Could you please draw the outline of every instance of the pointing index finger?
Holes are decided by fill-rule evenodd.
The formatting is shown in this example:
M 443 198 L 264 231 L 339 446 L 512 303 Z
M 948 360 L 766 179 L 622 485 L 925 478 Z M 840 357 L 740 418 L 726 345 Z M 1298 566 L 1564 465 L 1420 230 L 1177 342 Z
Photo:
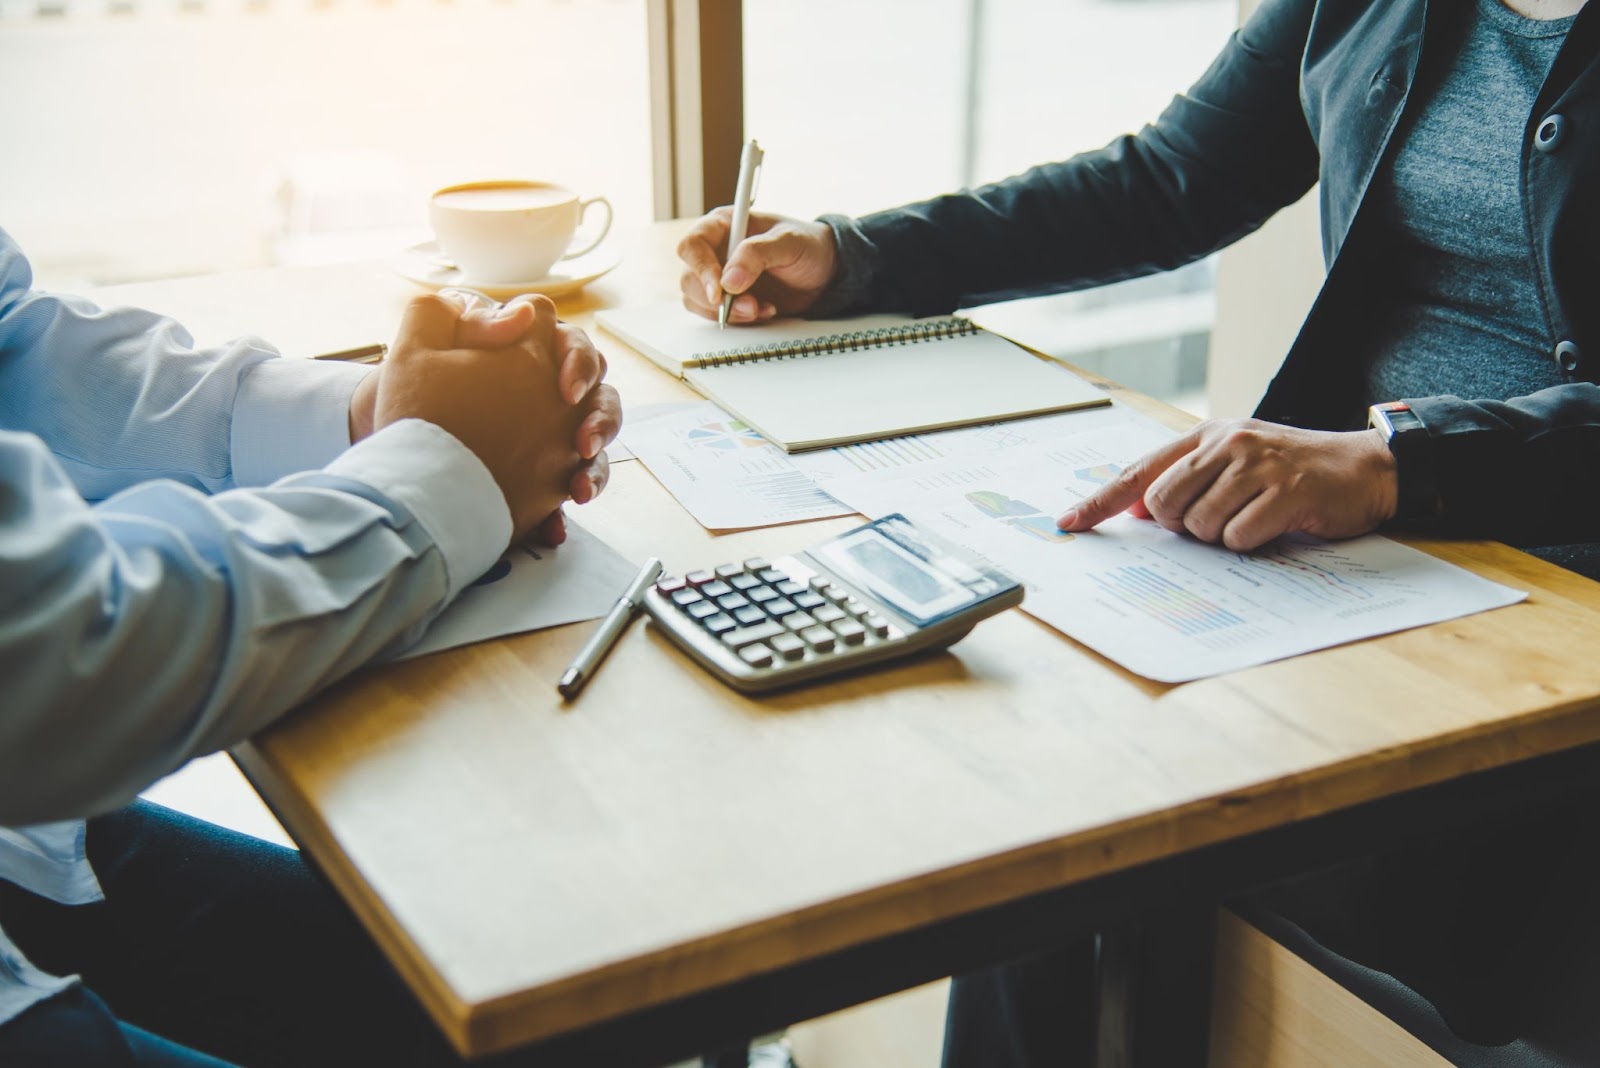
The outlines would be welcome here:
M 1086 531 L 1141 502 L 1150 485 L 1177 460 L 1195 449 L 1200 441 L 1200 432 L 1197 428 L 1133 462 L 1112 481 L 1057 518 L 1060 530 L 1072 532 Z

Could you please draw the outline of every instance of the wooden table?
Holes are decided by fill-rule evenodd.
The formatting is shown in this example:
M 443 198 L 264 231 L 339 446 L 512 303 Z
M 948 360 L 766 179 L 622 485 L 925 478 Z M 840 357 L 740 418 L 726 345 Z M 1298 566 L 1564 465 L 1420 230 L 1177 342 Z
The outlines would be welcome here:
M 561 703 L 554 682 L 593 624 L 576 625 L 483 644 L 356 674 L 235 754 L 292 835 L 324 869 L 460 1051 L 475 1054 L 541 1041 L 555 1063 L 658 1063 L 736 1037 L 987 961 L 1095 923 L 1094 911 L 1146 891 L 1208 874 L 1171 866 L 1208 856 L 1216 888 L 1372 840 L 1403 824 L 1403 807 L 1366 804 L 1600 739 L 1600 587 L 1497 544 L 1416 542 L 1422 549 L 1533 594 L 1521 605 L 1175 687 L 1139 679 L 1016 610 L 985 623 L 951 651 L 902 666 L 766 699 L 747 699 L 715 683 L 650 626 L 633 627 L 576 704 Z M 209 334 L 324 329 L 333 342 L 386 338 L 411 287 L 376 266 L 254 272 L 112 290 L 100 295 L 179 312 Z M 571 515 L 632 559 L 661 555 L 670 571 L 796 550 L 855 522 L 841 519 L 709 537 L 637 463 L 620 463 L 605 497 Z M 594 308 L 675 294 L 674 225 L 634 235 L 622 268 L 561 308 L 568 319 L 586 325 Z M 603 334 L 596 334 L 628 405 L 689 398 L 686 388 Z M 1125 395 L 1178 426 L 1189 417 Z M 1459 803 L 1428 792 L 1434 817 Z

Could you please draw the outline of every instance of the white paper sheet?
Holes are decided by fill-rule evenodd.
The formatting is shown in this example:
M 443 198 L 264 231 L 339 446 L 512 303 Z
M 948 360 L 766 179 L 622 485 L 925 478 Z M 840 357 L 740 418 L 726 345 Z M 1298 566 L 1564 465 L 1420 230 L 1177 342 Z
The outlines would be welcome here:
M 832 480 L 903 472 L 949 458 L 991 456 L 1071 434 L 1115 426 L 1135 425 L 1149 427 L 1152 433 L 1164 433 L 1159 424 L 1116 404 L 1105 407 L 1053 414 L 917 435 L 910 435 L 791 455 L 793 466 L 810 476 L 819 487 L 826 489 Z
M 1452 618 L 1521 601 L 1527 596 L 1377 535 L 1336 543 L 1305 537 L 1286 538 L 1252 554 L 1238 554 L 1166 531 L 1153 523 L 1122 515 L 1083 535 L 1062 534 L 1053 517 L 1091 492 L 1131 461 L 1172 436 L 1148 423 L 1130 421 L 987 453 L 944 457 L 898 470 L 829 479 L 828 492 L 872 517 L 899 511 L 1016 575 L 1028 589 L 1023 609 L 1137 673 L 1159 681 L 1180 682 L 1268 662 L 1320 648 Z
M 568 517 L 566 542 L 558 548 L 528 547 L 513 549 L 466 591 L 434 622 L 422 640 L 399 658 L 405 659 L 495 637 L 597 618 L 607 613 L 639 569 Z
M 669 406 L 625 422 L 623 441 L 687 510 L 705 527 L 715 530 L 744 528 L 852 514 L 853 509 L 838 502 L 816 486 L 808 475 L 796 468 L 788 454 L 709 401 Z
M 903 470 L 952 456 L 987 455 L 1097 427 L 1135 423 L 1158 426 L 1123 407 L 1105 407 L 792 454 L 764 442 L 760 435 L 710 401 L 646 406 L 630 413 L 622 436 L 661 482 L 706 528 L 735 529 L 852 514 L 855 510 L 831 497 L 825 489 L 832 479 Z

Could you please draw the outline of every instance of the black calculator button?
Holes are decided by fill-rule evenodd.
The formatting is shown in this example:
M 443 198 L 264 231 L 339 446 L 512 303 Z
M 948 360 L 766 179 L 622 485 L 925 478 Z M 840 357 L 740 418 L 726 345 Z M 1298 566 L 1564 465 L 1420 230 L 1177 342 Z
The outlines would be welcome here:
M 766 602 L 761 605 L 769 615 L 775 618 L 780 618 L 791 613 L 800 611 L 792 602 L 785 598 L 778 597 Z
M 750 625 L 764 621 L 768 616 L 759 607 L 747 605 L 733 610 L 733 615 L 736 621 L 742 625 Z
M 717 579 L 700 585 L 700 591 L 708 598 L 719 598 L 732 592 L 732 588 L 727 584 Z
M 761 584 L 759 579 L 751 575 L 742 573 L 729 579 L 729 584 L 735 591 L 747 591 Z
M 804 591 L 794 595 L 792 599 L 795 604 L 802 609 L 811 610 L 818 608 L 826 604 L 824 598 L 813 592 Z
M 692 589 L 685 588 L 674 592 L 671 596 L 672 601 L 683 609 L 698 602 L 705 600 L 700 593 Z
M 806 647 L 805 642 L 793 634 L 784 634 L 773 637 L 768 643 L 773 650 L 785 661 L 795 661 L 803 658 Z
M 724 610 L 731 611 L 748 606 L 751 602 L 741 594 L 731 592 L 717 598 L 717 602 Z
M 744 561 L 743 566 L 744 570 L 753 574 L 769 569 L 771 565 L 769 561 L 761 557 L 754 557 Z
M 813 648 L 820 652 L 831 652 L 836 645 L 836 637 L 832 631 L 825 627 L 815 626 L 801 632 L 800 636 Z
M 689 605 L 686 610 L 692 619 L 704 620 L 720 611 L 717 605 L 712 602 L 701 599 L 696 603 Z
M 787 628 L 794 632 L 799 632 L 817 625 L 818 621 L 809 613 L 798 610 L 785 616 L 782 621 Z
M 785 572 L 775 568 L 764 568 L 757 572 L 758 577 L 764 582 L 771 583 L 786 581 L 789 577 Z
M 669 595 L 685 588 L 687 582 L 683 577 L 673 576 L 659 578 L 655 586 L 664 595 Z
M 738 625 L 734 619 L 728 615 L 719 613 L 708 617 L 701 621 L 702 626 L 714 636 L 725 634 L 735 629 Z
M 713 581 L 715 577 L 711 572 L 703 570 L 699 570 L 686 573 L 685 580 L 688 585 L 698 587 Z
M 866 637 L 866 629 L 860 624 L 853 621 L 841 621 L 834 624 L 832 628 L 842 642 L 847 645 L 855 645 L 862 644 Z
M 715 574 L 717 578 L 722 580 L 727 581 L 738 575 L 742 574 L 744 570 L 742 566 L 737 564 L 726 564 L 715 567 Z
M 767 621 L 727 632 L 722 635 L 723 642 L 736 649 L 755 643 L 767 641 L 786 632 L 781 625 L 771 621 Z
M 805 591 L 805 587 L 799 583 L 790 580 L 786 580 L 776 584 L 776 590 L 785 596 L 791 597 Z
M 772 650 L 764 644 L 758 643 L 743 647 L 739 651 L 739 656 L 747 663 L 754 667 L 768 667 L 772 665 L 774 658 Z
M 779 598 L 779 593 L 770 586 L 758 585 L 748 590 L 746 594 L 751 601 L 759 604 Z

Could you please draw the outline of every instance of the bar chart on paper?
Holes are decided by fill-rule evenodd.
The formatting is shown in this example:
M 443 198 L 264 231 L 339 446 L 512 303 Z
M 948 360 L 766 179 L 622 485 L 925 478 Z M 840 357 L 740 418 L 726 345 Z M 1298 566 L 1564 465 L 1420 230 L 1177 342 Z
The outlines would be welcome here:
M 1055 529 L 1054 516 L 1094 491 L 1171 435 L 1147 424 L 1126 421 L 985 454 L 949 456 L 895 472 L 843 477 L 825 482 L 830 493 L 870 515 L 899 511 L 1016 575 L 1028 588 L 1023 609 L 1130 669 L 1158 681 L 1178 682 L 1246 667 L 1304 652 L 1516 602 L 1525 596 L 1385 538 L 1372 536 L 1341 542 L 1290 536 L 1252 554 L 1240 554 L 1171 533 L 1153 523 L 1120 515 L 1088 533 L 1069 535 Z
M 631 416 L 623 431 L 623 441 L 696 519 L 710 529 L 733 529 L 851 514 L 855 509 L 842 505 L 826 491 L 833 479 L 890 475 L 910 471 L 957 456 L 990 456 L 1085 429 L 1130 418 L 1112 407 L 861 443 L 790 455 L 712 402 L 693 402 L 644 410 Z M 1031 524 L 1043 531 L 1043 520 Z
M 1247 620 L 1166 577 L 1148 566 L 1129 566 L 1090 576 L 1107 596 L 1141 612 L 1187 637 L 1248 626 Z
M 890 475 L 961 456 L 974 457 L 991 456 L 1095 428 L 1121 424 L 1137 418 L 1116 405 L 1107 407 L 872 441 L 791 455 L 792 463 L 823 487 L 833 480 Z

